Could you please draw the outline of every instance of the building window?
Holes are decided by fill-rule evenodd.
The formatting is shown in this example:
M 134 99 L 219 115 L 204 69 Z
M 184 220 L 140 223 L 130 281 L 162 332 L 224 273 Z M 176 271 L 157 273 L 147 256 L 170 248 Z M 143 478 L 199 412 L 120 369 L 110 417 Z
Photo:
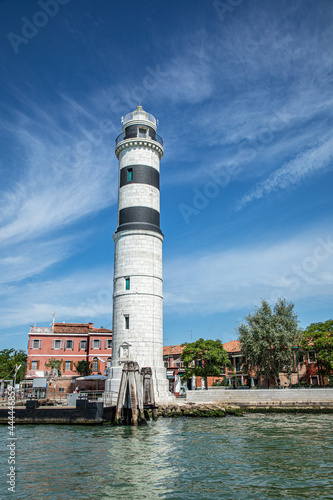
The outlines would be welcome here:
M 93 339 L 91 342 L 91 348 L 94 349 L 101 349 L 101 340 L 97 339 Z
M 112 339 L 106 339 L 105 342 L 105 348 L 107 349 L 111 349 L 112 347 Z
M 68 360 L 66 360 L 65 363 L 65 371 L 69 371 L 72 370 L 72 361 Z
M 52 339 L 52 349 L 62 349 L 63 345 L 63 340 L 54 339 L 53 341 Z
M 65 392 L 65 388 L 63 387 L 59 387 L 59 392 Z
M 242 366 L 240 365 L 242 365 L 241 360 L 241 356 L 237 356 L 233 359 L 235 359 L 235 366 L 234 364 L 235 368 L 236 372 L 242 371 L 241 370 Z
M 124 315 L 125 323 L 125 329 L 129 329 L 129 315 Z
M 38 370 L 38 368 L 39 362 L 36 360 L 32 360 L 31 363 L 31 370 Z
M 79 345 L 79 349 L 82 350 L 87 350 L 87 341 L 85 340 L 81 340 Z
M 132 168 L 128 168 L 127 171 L 128 177 L 128 181 L 132 181 L 133 179 L 133 170 Z
M 125 278 L 125 288 L 126 290 L 130 290 L 130 278 Z
M 74 348 L 74 341 L 72 340 L 66 340 L 65 343 L 65 349 L 68 350 L 73 350 Z
M 308 354 L 308 359 L 309 363 L 315 363 L 316 361 L 316 355 L 315 351 L 309 351 Z
M 93 359 L 92 370 L 94 372 L 99 371 L 99 362 L 97 358 L 95 358 Z
M 33 339 L 32 338 L 30 345 L 31 349 L 41 349 L 42 340 L 41 342 L 41 340 Z
M 148 137 L 147 136 L 147 129 L 145 128 L 140 128 L 140 126 L 138 130 L 139 134 L 139 137 L 144 138 Z

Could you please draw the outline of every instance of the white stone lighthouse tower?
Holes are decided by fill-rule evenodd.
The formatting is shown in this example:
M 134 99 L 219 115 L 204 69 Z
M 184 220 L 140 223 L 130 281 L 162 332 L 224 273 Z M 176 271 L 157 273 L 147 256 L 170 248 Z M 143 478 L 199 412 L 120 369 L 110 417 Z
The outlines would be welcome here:
M 160 228 L 160 160 L 163 154 L 163 140 L 156 134 L 157 126 L 155 118 L 138 106 L 136 110 L 122 118 L 123 131 L 116 140 L 115 154 L 119 160 L 118 205 L 118 224 L 113 237 L 115 245 L 114 263 L 113 306 L 113 341 L 111 369 L 106 389 L 112 392 L 113 400 L 119 389 L 123 363 L 130 360 L 135 361 L 142 367 L 151 367 L 156 402 L 167 400 L 169 394 L 165 368 L 163 362 L 163 302 L 162 279 L 162 249 L 163 235 Z

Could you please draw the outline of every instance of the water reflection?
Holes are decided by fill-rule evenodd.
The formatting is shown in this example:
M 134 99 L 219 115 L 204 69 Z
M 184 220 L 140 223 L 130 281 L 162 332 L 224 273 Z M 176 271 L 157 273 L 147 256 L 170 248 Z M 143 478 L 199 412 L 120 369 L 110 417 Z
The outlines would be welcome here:
M 332 432 L 333 416 L 329 415 L 264 416 L 254 415 L 242 418 L 208 419 L 162 419 L 146 427 L 132 427 L 44 426 L 17 426 L 17 489 L 14 499 L 161 499 L 233 499 L 241 500 L 281 498 L 286 499 L 332 499 L 333 479 L 333 436 Z M 1 426 L 0 433 L 2 451 L 0 459 L 2 473 L 1 480 L 1 499 L 14 497 L 7 489 L 5 476 L 8 466 L 5 450 L 8 432 L 6 426 Z
M 169 490 L 168 485 L 178 474 L 176 465 L 170 465 L 170 458 L 174 452 L 173 447 L 174 434 L 171 427 L 154 424 L 147 427 L 123 427 L 114 429 L 112 442 L 106 453 L 106 463 L 108 471 L 109 484 L 103 488 L 104 498 L 111 498 L 115 488 L 120 492 L 123 498 L 131 498 L 134 491 L 136 499 L 147 498 L 164 498 Z

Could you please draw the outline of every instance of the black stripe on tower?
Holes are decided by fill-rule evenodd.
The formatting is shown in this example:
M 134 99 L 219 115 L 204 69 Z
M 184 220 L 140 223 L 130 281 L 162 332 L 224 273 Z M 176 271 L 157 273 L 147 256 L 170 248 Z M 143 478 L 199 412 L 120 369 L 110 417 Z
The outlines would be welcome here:
M 125 185 L 133 183 L 147 184 L 159 189 L 159 172 L 154 168 L 150 166 L 144 165 L 132 165 L 125 167 L 120 170 L 120 188 Z
M 119 225 L 116 231 L 117 232 L 129 229 L 141 229 L 155 231 L 161 233 L 160 227 L 160 213 L 156 210 L 148 207 L 137 206 L 133 207 L 129 207 L 119 210 Z

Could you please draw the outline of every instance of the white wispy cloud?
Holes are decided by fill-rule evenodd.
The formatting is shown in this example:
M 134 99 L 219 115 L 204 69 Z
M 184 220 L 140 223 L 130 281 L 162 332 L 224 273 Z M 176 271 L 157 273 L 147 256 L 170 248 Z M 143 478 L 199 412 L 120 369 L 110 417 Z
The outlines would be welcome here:
M 291 301 L 310 300 L 312 304 L 317 301 L 329 303 L 332 299 L 333 269 L 333 235 L 325 228 L 296 236 L 292 239 L 253 247 L 237 247 L 222 251 L 207 251 L 200 254 L 166 259 L 164 266 L 164 306 L 165 314 L 198 314 L 203 316 L 211 314 L 245 310 L 251 310 L 263 298 L 274 301 L 279 297 L 284 296 Z M 2 284 L 0 295 L 2 310 L 2 332 L 6 333 L 5 328 L 26 325 L 27 329 L 30 323 L 44 323 L 51 322 L 51 312 L 55 311 L 58 319 L 62 321 L 102 321 L 105 326 L 111 324 L 112 304 L 112 267 L 111 262 L 109 267 L 100 267 L 70 273 L 66 276 L 60 276 L 55 280 L 27 280 L 22 282 Z
M 328 303 L 332 298 L 333 254 L 333 236 L 327 228 L 320 231 L 315 230 L 311 233 L 296 235 L 293 239 L 277 242 L 271 245 L 263 243 L 254 247 L 238 247 L 223 251 L 208 251 L 198 255 L 188 255 L 168 261 L 164 265 L 165 286 L 165 312 L 170 313 L 188 314 L 193 313 L 202 315 L 240 310 L 245 308 L 252 309 L 263 298 L 274 301 L 279 297 L 283 296 L 290 300 L 310 299 L 314 301 L 316 297 L 324 297 Z
M 205 173 L 209 170 L 219 169 L 231 164 L 237 165 L 240 180 L 260 177 L 277 169 L 291 157 L 301 153 L 310 144 L 322 142 L 333 116 L 332 111 L 331 75 L 333 62 L 329 56 L 332 33 L 329 25 L 316 24 L 311 18 L 312 36 L 308 36 L 307 22 L 295 28 L 293 17 L 286 16 L 283 22 L 273 7 L 269 9 L 258 9 L 253 6 L 252 10 L 247 10 L 245 19 L 241 8 L 230 17 L 231 22 L 222 23 L 220 32 L 204 33 L 204 45 L 189 41 L 209 69 L 209 91 L 200 107 L 191 106 L 191 111 L 182 116 L 183 107 L 180 101 L 179 126 L 176 133 L 173 120 L 167 123 L 165 137 L 168 143 L 172 139 L 173 151 L 167 153 L 166 160 L 172 162 L 175 158 L 184 157 L 189 164 L 183 163 L 182 172 L 174 172 L 165 182 L 180 184 L 205 182 Z M 214 151 L 215 159 L 209 153 L 210 148 Z M 295 7 L 293 16 L 299 7 Z
M 32 322 L 49 321 L 50 312 L 54 310 L 64 319 L 98 317 L 110 314 L 111 301 L 109 293 L 106 301 L 100 293 L 106 288 L 105 284 L 107 273 L 86 269 L 79 275 L 68 273 L 65 278 L 60 271 L 54 276 L 52 269 L 57 263 L 61 263 L 82 249 L 91 237 L 91 225 L 85 230 L 70 230 L 76 222 L 96 214 L 104 208 L 116 203 L 117 191 L 117 170 L 114 156 L 113 143 L 108 134 L 102 133 L 90 141 L 90 131 L 97 127 L 91 110 L 86 110 L 71 100 L 61 100 L 62 105 L 45 113 L 41 103 L 24 102 L 25 113 L 12 112 L 11 119 L 2 120 L 2 124 L 11 146 L 22 151 L 19 168 L 15 165 L 1 165 L 11 175 L 5 176 L 0 191 L 0 238 L 2 251 L 0 261 L 0 293 L 2 324 L 4 328 Z M 60 122 L 67 123 L 65 128 Z
M 48 115 L 41 124 L 34 116 L 40 116 L 41 112 L 39 104 L 30 104 L 30 115 L 14 116 L 11 124 L 5 123 L 6 128 L 13 127 L 16 131 L 14 140 L 23 151 L 20 169 L 16 179 L 13 171 L 12 181 L 2 186 L 1 193 L 0 237 L 2 245 L 13 244 L 23 240 L 37 237 L 69 225 L 85 216 L 92 214 L 116 202 L 117 190 L 117 172 L 114 166 L 113 144 L 105 134 L 101 133 L 98 144 L 89 139 L 89 126 L 83 127 L 77 115 L 77 128 L 71 112 L 75 107 L 72 102 L 68 108 L 63 106 L 64 118 L 74 122 L 66 129 L 61 129 L 58 120 L 59 111 Z
M 280 168 L 263 181 L 256 186 L 239 201 L 236 206 L 236 210 L 240 210 L 253 201 L 264 197 L 278 190 L 284 190 L 296 185 L 308 178 L 325 170 L 333 168 L 333 136 L 329 136 L 326 140 L 316 145 L 297 155 L 297 157 L 287 162 Z
M 32 277 L 39 275 L 47 269 L 58 262 L 63 260 L 70 256 L 74 250 L 82 236 L 73 235 L 71 236 L 54 238 L 44 241 L 27 241 L 22 245 L 11 245 L 3 250 L 0 260 L 0 286 L 7 284 L 19 282 Z
M 55 280 L 27 280 L 23 282 L 6 284 L 2 286 L 0 292 L 2 307 L 2 328 L 13 327 L 26 324 L 46 322 L 50 320 L 50 314 L 54 311 L 58 319 L 69 321 L 92 321 L 96 318 L 105 318 L 111 321 L 112 303 L 112 266 L 101 268 L 93 268 L 68 274 L 67 276 L 60 276 Z

